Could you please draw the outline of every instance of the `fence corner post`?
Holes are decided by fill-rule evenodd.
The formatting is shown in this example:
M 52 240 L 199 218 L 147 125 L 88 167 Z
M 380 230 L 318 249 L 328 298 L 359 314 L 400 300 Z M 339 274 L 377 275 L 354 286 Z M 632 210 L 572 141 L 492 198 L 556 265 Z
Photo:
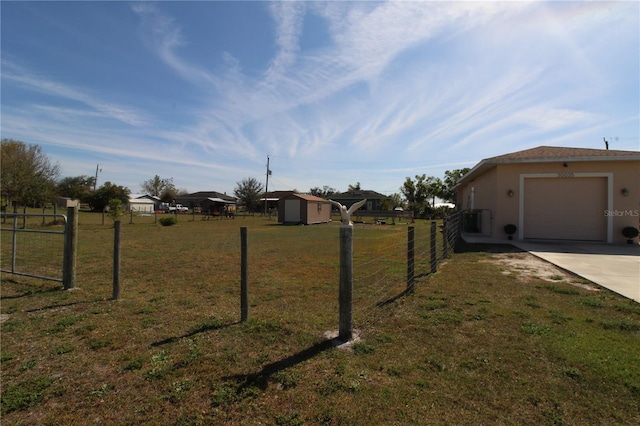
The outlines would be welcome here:
M 248 289 L 248 255 L 247 232 L 247 227 L 240 227 L 241 235 L 241 316 L 240 321 L 243 322 L 248 320 L 249 312 Z
M 353 335 L 353 320 L 352 315 L 353 293 L 353 226 L 343 224 L 340 228 L 340 277 L 339 300 L 339 339 L 346 342 L 352 339 Z
M 63 288 L 67 290 L 75 288 L 76 268 L 77 246 L 77 238 L 78 220 L 77 207 L 67 207 L 67 222 L 65 228 L 63 258 Z

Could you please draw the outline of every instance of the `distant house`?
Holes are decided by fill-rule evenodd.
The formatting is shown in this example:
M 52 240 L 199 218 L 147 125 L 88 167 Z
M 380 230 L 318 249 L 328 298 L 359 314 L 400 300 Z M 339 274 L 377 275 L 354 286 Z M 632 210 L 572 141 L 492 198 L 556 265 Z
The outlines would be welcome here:
M 622 234 L 623 227 L 638 227 L 640 217 L 640 152 L 541 146 L 534 148 L 485 159 L 480 162 L 462 178 L 456 186 L 457 208 L 463 211 L 463 231 L 489 235 L 495 238 L 508 238 L 503 228 L 509 223 L 517 227 L 514 237 L 521 240 L 527 239 L 577 240 L 616 243 L 627 241 Z
M 312 224 L 325 223 L 329 222 L 331 217 L 331 202 L 322 198 L 310 195 L 295 193 L 291 193 L 279 199 L 278 204 L 278 222 L 285 224 L 303 224 L 308 225 Z
M 128 211 L 144 213 L 153 213 L 155 210 L 155 201 L 150 199 L 142 197 L 144 198 L 129 198 L 128 202 L 125 208 Z
M 214 191 L 201 191 L 190 194 L 177 196 L 175 202 L 177 204 L 181 204 L 196 212 L 200 212 L 204 214 L 217 215 L 221 215 L 227 212 L 235 212 L 236 204 L 236 198 Z
M 361 211 L 381 211 L 385 208 L 384 204 L 388 197 L 384 195 L 371 190 L 358 190 L 354 191 L 350 191 L 332 195 L 331 194 L 330 199 L 338 202 L 344 205 L 348 208 L 354 203 L 363 199 L 367 199 L 367 203 L 358 210 Z
M 152 201 L 154 204 L 153 210 L 155 211 L 161 209 L 162 203 L 161 199 L 159 197 L 152 195 L 132 195 L 131 198 L 138 199 L 144 199 Z

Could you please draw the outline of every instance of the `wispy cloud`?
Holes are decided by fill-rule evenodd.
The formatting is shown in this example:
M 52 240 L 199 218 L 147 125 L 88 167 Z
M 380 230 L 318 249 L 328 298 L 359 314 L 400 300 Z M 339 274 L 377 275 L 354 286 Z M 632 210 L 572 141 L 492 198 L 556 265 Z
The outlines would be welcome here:
M 301 32 L 306 7 L 304 2 L 294 2 L 278 1 L 269 4 L 269 9 L 276 26 L 275 40 L 278 50 L 269 67 L 265 74 L 265 79 L 267 83 L 276 82 L 289 67 L 295 62 L 299 49 L 299 39 Z
M 153 106 L 133 99 L 126 105 L 127 93 L 110 94 L 97 88 L 89 90 L 3 60 L 2 81 L 65 101 L 50 104 L 42 97 L 3 108 L 3 132 L 12 130 L 53 144 L 171 170 L 205 176 L 207 185 L 228 180 L 227 189 L 244 176 L 261 174 L 266 154 L 272 155 L 274 176 L 302 190 L 327 183 L 334 186 L 361 181 L 379 190 L 396 190 L 406 175 L 473 165 L 478 159 L 535 144 L 577 144 L 593 135 L 638 125 L 638 115 L 629 114 L 628 100 L 637 102 L 638 64 L 621 56 L 637 48 L 637 4 L 590 2 L 294 2 L 252 3 L 253 19 L 271 19 L 270 57 L 245 73 L 242 54 L 227 43 L 213 58 L 197 56 L 197 38 L 206 33 L 204 28 L 191 29 L 188 12 L 173 15 L 167 3 L 136 3 L 129 8 L 137 18 L 137 40 L 163 64 L 162 75 L 178 76 L 181 90 L 188 94 L 189 111 L 176 117 L 166 111 L 158 116 Z M 304 25 L 320 21 L 321 33 L 312 50 L 303 49 L 310 35 Z M 627 99 L 627 104 L 617 103 L 615 97 Z M 113 120 L 128 126 L 109 126 Z
M 102 117 L 114 119 L 132 126 L 143 126 L 149 123 L 149 118 L 143 113 L 135 108 L 129 107 L 106 101 L 77 87 L 75 88 L 49 79 L 45 77 L 39 76 L 27 69 L 16 64 L 2 59 L 2 79 L 14 82 L 27 88 L 27 89 L 37 91 L 49 95 L 57 96 L 65 99 L 79 102 L 90 108 L 101 115 Z
M 159 9 L 155 3 L 144 2 L 132 4 L 132 10 L 141 18 L 140 29 L 140 33 L 142 38 L 158 55 L 163 61 L 182 77 L 195 84 L 217 85 L 218 81 L 209 71 L 194 64 L 185 61 L 176 54 L 176 50 L 188 43 L 184 36 L 180 25 L 171 17 Z

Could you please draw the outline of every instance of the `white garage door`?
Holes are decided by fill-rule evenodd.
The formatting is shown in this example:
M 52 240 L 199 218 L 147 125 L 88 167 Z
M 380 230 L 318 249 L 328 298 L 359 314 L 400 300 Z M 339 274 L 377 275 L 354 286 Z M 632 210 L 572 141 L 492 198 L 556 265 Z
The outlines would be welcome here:
M 300 221 L 300 200 L 294 199 L 285 199 L 285 222 L 291 222 L 296 223 Z
M 539 239 L 550 239 L 596 241 L 606 241 L 607 232 L 605 211 L 607 204 L 607 179 L 603 177 L 579 177 L 575 178 L 524 178 L 524 189 L 523 224 L 524 238 Z

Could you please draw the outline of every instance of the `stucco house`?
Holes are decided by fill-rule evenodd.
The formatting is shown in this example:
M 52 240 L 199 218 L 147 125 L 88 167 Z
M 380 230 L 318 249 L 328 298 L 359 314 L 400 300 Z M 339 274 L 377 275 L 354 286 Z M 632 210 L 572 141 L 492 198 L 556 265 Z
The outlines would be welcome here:
M 278 222 L 285 224 L 304 224 L 306 225 L 331 222 L 331 203 L 325 199 L 311 195 L 296 193 L 292 193 L 279 199 L 278 204 Z
M 509 238 L 504 229 L 508 223 L 517 227 L 513 237 L 520 240 L 531 239 L 596 241 L 612 243 L 624 243 L 627 239 L 621 234 L 624 227 L 638 227 L 640 218 L 640 152 L 596 149 L 541 146 L 482 160 L 460 180 L 456 187 L 457 208 L 463 211 L 463 232 L 476 233 L 497 238 Z

